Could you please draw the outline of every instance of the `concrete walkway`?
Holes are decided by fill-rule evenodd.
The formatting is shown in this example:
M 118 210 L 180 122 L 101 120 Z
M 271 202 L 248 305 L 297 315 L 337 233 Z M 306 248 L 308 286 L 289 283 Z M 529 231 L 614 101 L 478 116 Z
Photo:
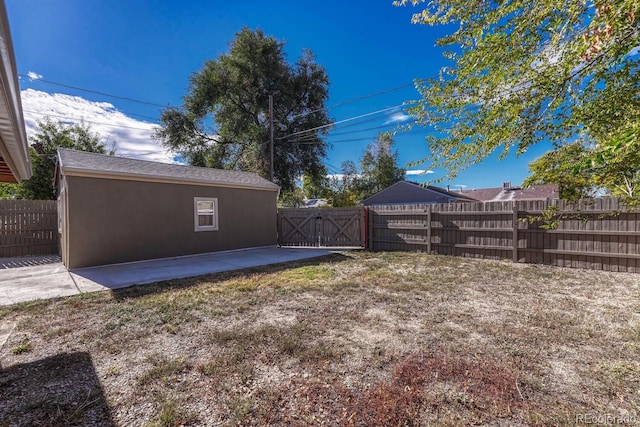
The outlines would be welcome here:
M 60 262 L 42 265 L 38 265 L 0 270 L 0 305 L 9 305 L 21 302 L 73 295 L 82 293 L 116 289 L 160 281 L 197 276 L 201 275 L 293 261 L 317 257 L 344 251 L 350 248 L 287 248 L 266 247 L 251 249 L 203 254 L 183 257 L 161 259 L 78 269 L 69 272 Z

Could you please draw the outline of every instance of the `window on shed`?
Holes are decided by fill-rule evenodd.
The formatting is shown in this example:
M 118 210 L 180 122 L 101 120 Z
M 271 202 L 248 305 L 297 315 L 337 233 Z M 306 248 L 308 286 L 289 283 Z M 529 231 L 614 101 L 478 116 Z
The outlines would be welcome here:
M 196 197 L 194 200 L 194 213 L 195 231 L 213 231 L 218 230 L 218 198 L 204 198 Z

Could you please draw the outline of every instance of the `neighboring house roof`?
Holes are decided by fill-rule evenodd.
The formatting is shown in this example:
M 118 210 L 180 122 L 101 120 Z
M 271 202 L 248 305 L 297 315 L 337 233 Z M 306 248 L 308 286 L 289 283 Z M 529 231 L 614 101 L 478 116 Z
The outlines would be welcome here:
M 548 184 L 544 185 L 537 185 L 525 188 L 505 186 L 494 188 L 488 188 L 472 190 L 455 191 L 455 193 L 483 202 L 504 201 L 536 200 L 557 199 L 559 196 L 558 186 L 554 184 Z
M 261 177 L 254 173 L 163 163 L 98 154 L 67 149 L 58 149 L 58 156 L 59 167 L 65 176 L 79 176 L 128 180 L 165 182 L 174 183 L 198 184 L 242 188 L 262 189 L 275 191 L 279 190 L 279 186 Z
M 458 201 L 476 201 L 464 195 L 449 191 L 439 187 L 429 185 L 423 186 L 417 183 L 409 181 L 400 181 L 361 201 L 364 206 L 397 204 L 436 203 L 448 203 Z
M 26 135 L 18 80 L 12 41 L 4 0 L 0 0 L 0 182 L 18 182 L 31 177 L 32 172 L 28 149 L 28 141 Z

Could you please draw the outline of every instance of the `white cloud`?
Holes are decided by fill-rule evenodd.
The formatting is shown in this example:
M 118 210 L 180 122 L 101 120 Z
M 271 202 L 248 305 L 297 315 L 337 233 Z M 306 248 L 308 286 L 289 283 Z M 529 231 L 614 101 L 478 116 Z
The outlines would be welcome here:
M 430 174 L 435 173 L 431 170 L 406 170 L 406 176 L 413 176 L 417 175 Z
M 390 115 L 388 120 L 384 121 L 384 125 L 398 123 L 403 123 L 412 119 L 409 115 L 401 111 L 400 112 L 396 112 Z
M 42 79 L 43 76 L 32 71 L 29 71 L 28 74 L 27 74 L 30 80 L 37 80 Z
M 152 138 L 153 132 L 159 125 L 133 119 L 118 111 L 112 104 L 105 102 L 92 102 L 80 97 L 61 94 L 51 94 L 31 89 L 21 90 L 21 94 L 26 130 L 28 135 L 32 135 L 38 132 L 37 121 L 43 121 L 48 115 L 54 122 L 59 120 L 65 123 L 78 123 L 82 121 L 89 125 L 92 131 L 98 133 L 108 148 L 115 147 L 117 156 L 169 163 L 175 163 L 175 154 L 166 149 L 157 141 Z

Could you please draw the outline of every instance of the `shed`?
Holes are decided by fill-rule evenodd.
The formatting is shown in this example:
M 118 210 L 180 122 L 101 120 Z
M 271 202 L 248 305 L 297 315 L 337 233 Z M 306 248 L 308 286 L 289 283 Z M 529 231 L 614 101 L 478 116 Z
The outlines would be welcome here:
M 238 249 L 277 245 L 277 206 L 278 186 L 252 173 L 160 163 L 64 149 L 59 149 L 56 176 L 58 190 L 60 243 L 63 263 L 70 269 L 100 265 Z
M 409 181 L 399 181 L 362 201 L 362 204 L 366 206 L 400 204 L 425 204 L 448 203 L 459 201 L 475 201 L 474 199 L 432 185 L 423 186 L 417 183 Z

